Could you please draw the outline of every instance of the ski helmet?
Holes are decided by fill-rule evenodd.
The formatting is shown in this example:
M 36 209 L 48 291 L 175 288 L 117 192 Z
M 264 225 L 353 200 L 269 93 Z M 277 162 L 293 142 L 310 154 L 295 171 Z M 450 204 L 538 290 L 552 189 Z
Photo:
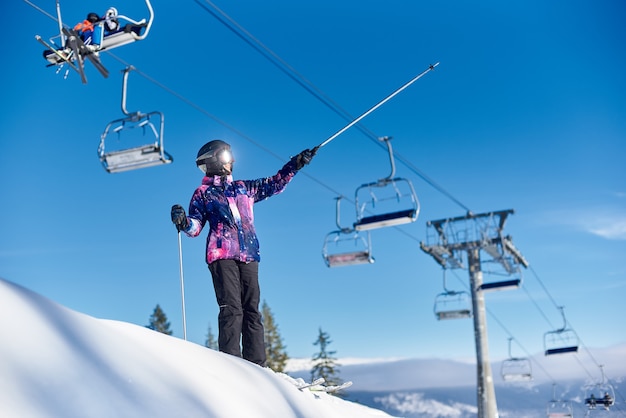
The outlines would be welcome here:
M 97 13 L 91 12 L 87 14 L 87 20 L 92 23 L 94 23 L 100 20 L 100 18 Z
M 234 163 L 234 159 L 229 144 L 221 140 L 214 140 L 207 143 L 201 147 L 197 154 L 196 163 L 199 169 L 208 176 L 219 175 L 224 175 L 231 174 L 232 170 L 232 163 Z M 231 163 L 230 169 L 226 169 L 225 164 Z

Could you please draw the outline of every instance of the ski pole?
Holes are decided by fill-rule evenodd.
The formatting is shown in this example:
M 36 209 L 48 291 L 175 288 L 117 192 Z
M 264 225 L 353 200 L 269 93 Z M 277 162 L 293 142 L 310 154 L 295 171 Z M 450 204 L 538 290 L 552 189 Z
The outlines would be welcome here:
M 183 334 L 184 340 L 187 340 L 186 329 L 186 316 L 185 312 L 184 283 L 183 267 L 182 250 L 181 234 L 178 230 L 178 238 L 179 260 L 180 281 L 181 287 L 181 292 L 182 312 Z
M 356 124 L 375 110 L 381 106 L 395 96 L 408 87 L 416 81 L 439 65 L 439 62 L 431 65 L 424 71 L 409 81 L 375 105 L 341 129 L 334 134 L 316 147 L 318 149 L 324 146 L 333 140 L 351 127 Z

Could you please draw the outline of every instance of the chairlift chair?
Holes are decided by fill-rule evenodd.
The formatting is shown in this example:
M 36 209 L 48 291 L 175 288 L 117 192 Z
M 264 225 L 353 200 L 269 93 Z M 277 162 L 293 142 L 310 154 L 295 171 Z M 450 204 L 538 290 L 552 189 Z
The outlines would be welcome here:
M 573 410 L 572 403 L 569 401 L 556 398 L 556 385 L 557 384 L 553 383 L 553 395 L 552 399 L 548 402 L 546 410 L 546 414 L 548 418 L 573 418 Z
M 435 299 L 434 310 L 435 315 L 438 320 L 459 319 L 468 318 L 472 316 L 472 307 L 471 298 L 468 292 L 449 290 L 446 285 L 446 276 L 444 268 L 443 284 L 444 292 L 437 295 Z
M 435 315 L 438 320 L 459 319 L 468 318 L 472 316 L 470 297 L 468 293 L 463 291 L 446 291 L 436 296 L 434 307 L 434 311 Z
M 549 418 L 573 418 L 573 407 L 571 402 L 562 400 L 551 400 L 548 404 L 546 410 L 546 416 Z
M 374 259 L 371 253 L 371 245 L 369 231 L 366 237 L 361 237 L 358 231 L 350 230 L 338 230 L 328 234 L 325 239 L 323 251 L 323 257 L 328 267 L 334 267 L 374 263 Z M 352 249 L 348 250 L 349 245 L 352 245 Z
M 389 153 L 391 172 L 389 176 L 375 182 L 363 184 L 356 189 L 355 196 L 357 220 L 354 224 L 354 230 L 362 231 L 398 225 L 413 222 L 417 219 L 420 208 L 419 201 L 412 184 L 409 179 L 395 177 L 395 165 L 392 148 L 390 142 L 391 138 L 386 136 L 380 139 L 385 142 Z M 389 210 L 390 206 L 394 209 Z
M 340 225 L 340 203 L 341 197 L 338 197 L 336 203 L 336 222 L 338 229 L 327 234 L 325 238 L 322 253 L 325 262 L 328 267 L 334 267 L 363 264 L 370 264 L 375 262 L 371 252 L 371 239 L 369 230 L 365 232 L 365 236 L 352 228 L 345 228 Z
M 57 73 L 66 65 L 79 73 L 83 83 L 87 82 L 84 70 L 84 59 L 91 61 L 97 69 L 104 77 L 108 77 L 108 71 L 102 64 L 98 56 L 82 46 L 82 40 L 78 40 L 75 31 L 71 30 L 62 22 L 61 15 L 60 0 L 56 0 L 57 18 L 59 34 L 50 38 L 49 43 L 36 34 L 36 38 L 46 49 L 43 55 L 48 62 L 48 66 L 58 66 Z M 114 15 L 107 16 L 96 24 L 100 30 L 96 30 L 92 36 L 99 36 L 95 34 L 100 32 L 99 51 L 104 51 L 145 39 L 148 35 L 154 19 L 154 12 L 149 0 L 145 0 L 149 13 L 148 19 L 135 20 L 123 15 L 118 15 L 116 9 L 112 8 Z M 105 26 L 112 21 L 116 21 L 119 29 L 112 31 L 105 30 Z M 69 70 L 65 70 L 65 79 L 67 77 Z
M 599 407 L 603 407 L 605 410 L 609 410 L 611 406 L 613 406 L 615 402 L 615 392 L 613 387 L 606 381 L 602 366 L 600 366 L 602 374 L 602 380 L 598 383 L 585 386 L 585 397 L 584 401 L 589 410 Z
M 492 259 L 492 261 L 498 264 L 502 270 L 504 274 L 511 278 L 503 280 L 497 280 L 490 282 L 483 282 L 479 289 L 485 292 L 506 290 L 510 290 L 519 288 L 522 282 L 520 264 L 526 261 L 510 254 L 507 249 L 509 248 L 503 243 L 508 242 L 508 238 L 504 238 L 500 237 L 500 241 L 496 243 L 486 241 L 481 247 Z
M 511 354 L 511 346 L 512 338 L 509 338 L 508 343 L 508 351 L 509 357 L 501 363 L 501 376 L 504 381 L 513 381 L 517 382 L 522 381 L 528 381 L 532 380 L 532 366 L 530 360 L 527 358 L 513 357 Z
M 110 122 L 105 128 L 101 136 L 98 152 L 101 163 L 108 173 L 116 173 L 170 163 L 174 160 L 164 149 L 163 141 L 164 121 L 164 116 L 162 112 L 155 111 L 147 113 L 135 112 L 131 113 L 126 110 L 127 77 L 133 67 L 127 67 L 124 71 L 122 93 L 122 112 L 128 116 Z M 106 149 L 107 138 L 114 132 L 120 139 L 123 132 L 127 132 L 140 127 L 144 134 L 149 131 L 155 142 L 129 148 L 110 151 Z M 158 129 L 155 125 L 153 119 L 158 119 Z
M 567 322 L 564 314 L 563 307 L 559 307 L 563 320 L 563 326 L 560 328 L 553 331 L 549 331 L 544 334 L 544 351 L 546 356 L 550 355 L 577 352 L 579 344 L 579 338 L 573 329 L 567 328 Z

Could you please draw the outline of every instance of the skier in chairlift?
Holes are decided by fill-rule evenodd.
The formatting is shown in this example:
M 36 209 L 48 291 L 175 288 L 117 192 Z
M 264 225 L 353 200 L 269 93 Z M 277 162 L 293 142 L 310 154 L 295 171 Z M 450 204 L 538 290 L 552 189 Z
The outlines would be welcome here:
M 198 236 L 208 221 L 209 227 L 206 250 L 206 262 L 211 273 L 219 310 L 218 321 L 219 330 L 218 339 L 219 350 L 265 367 L 266 363 L 263 322 L 259 311 L 260 291 L 258 279 L 258 264 L 260 260 L 259 245 L 253 222 L 253 204 L 282 192 L 298 171 L 310 162 L 319 148 L 307 149 L 294 156 L 274 176 L 252 180 L 232 180 L 234 158 L 229 144 L 220 140 L 213 140 L 202 146 L 197 155 L 196 164 L 205 175 L 200 186 L 194 192 L 189 205 L 189 215 L 181 205 L 174 205 L 171 210 L 171 218 L 177 229 L 190 237 Z
M 110 7 L 101 18 L 96 12 L 89 12 L 85 20 L 76 24 L 73 28 L 90 51 L 96 53 L 100 48 L 104 36 L 107 36 L 120 30 L 119 22 L 117 19 L 118 13 L 116 8 Z

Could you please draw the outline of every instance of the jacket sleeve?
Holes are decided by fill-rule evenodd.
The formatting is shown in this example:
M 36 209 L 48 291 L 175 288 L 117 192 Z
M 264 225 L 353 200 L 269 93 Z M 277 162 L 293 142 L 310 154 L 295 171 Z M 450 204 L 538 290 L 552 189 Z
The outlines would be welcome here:
M 204 203 L 204 189 L 200 186 L 194 193 L 190 202 L 188 214 L 189 226 L 184 232 L 191 237 L 195 237 L 199 235 L 207 221 L 206 212 L 206 207 Z
M 283 191 L 286 186 L 293 178 L 297 172 L 296 167 L 295 157 L 292 157 L 290 161 L 285 164 L 274 176 L 254 180 L 247 182 L 247 186 L 250 196 L 253 197 L 255 202 L 259 202 Z

